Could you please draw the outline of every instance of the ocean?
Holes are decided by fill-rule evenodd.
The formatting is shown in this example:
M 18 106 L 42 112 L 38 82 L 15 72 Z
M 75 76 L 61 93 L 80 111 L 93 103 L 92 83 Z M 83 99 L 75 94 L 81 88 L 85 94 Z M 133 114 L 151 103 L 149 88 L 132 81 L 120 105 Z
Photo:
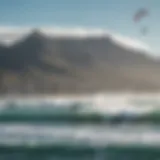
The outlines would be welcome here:
M 93 96 L 87 96 L 76 98 L 72 97 L 68 98 L 57 97 L 23 98 L 13 98 L 9 97 L 0 99 L 0 103 L 1 107 L 0 112 L 0 160 L 48 160 L 156 160 L 160 159 L 160 117 L 159 96 L 142 96 L 120 95 L 121 96 L 113 95 L 95 95 Z

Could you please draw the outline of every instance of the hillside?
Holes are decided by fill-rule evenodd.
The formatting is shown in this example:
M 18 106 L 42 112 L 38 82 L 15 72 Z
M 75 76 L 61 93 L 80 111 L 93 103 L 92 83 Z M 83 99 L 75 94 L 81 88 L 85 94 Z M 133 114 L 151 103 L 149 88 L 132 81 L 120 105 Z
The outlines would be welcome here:
M 160 61 L 154 59 L 141 51 L 129 49 L 127 49 L 113 41 L 110 36 L 98 37 L 79 38 L 77 37 L 49 37 L 45 35 L 37 30 L 30 34 L 10 47 L 0 46 L 0 94 L 15 93 L 31 93 L 36 94 L 45 93 L 49 94 L 50 93 L 54 94 L 59 93 L 81 93 L 86 92 L 109 91 L 123 91 L 127 90 L 146 91 L 155 91 L 160 89 Z

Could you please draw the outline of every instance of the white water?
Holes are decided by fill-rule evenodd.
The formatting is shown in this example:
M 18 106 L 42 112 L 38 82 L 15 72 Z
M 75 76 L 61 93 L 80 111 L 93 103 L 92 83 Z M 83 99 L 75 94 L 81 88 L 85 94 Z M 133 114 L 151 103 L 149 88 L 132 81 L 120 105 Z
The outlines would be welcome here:
M 160 128 L 152 126 L 143 125 L 135 126 L 130 126 L 126 125 L 117 127 L 101 125 L 84 125 L 86 124 L 76 126 L 76 125 L 49 125 L 40 125 L 42 126 L 28 124 L 24 125 L 20 124 L 0 124 L 0 145 L 15 145 L 13 146 L 21 145 L 30 146 L 49 145 L 62 145 L 82 147 L 84 146 L 100 147 L 111 145 L 127 145 L 160 146 Z
M 65 111 L 69 111 L 71 108 L 72 110 L 71 105 L 75 103 L 75 102 L 82 103 L 82 105 L 78 108 L 80 113 L 81 112 L 91 112 L 103 114 L 116 114 L 123 113 L 140 115 L 142 114 L 146 114 L 156 110 L 156 111 L 160 111 L 160 94 L 155 93 L 155 94 L 146 94 L 120 93 L 113 94 L 109 93 L 105 94 L 84 95 L 80 96 L 59 96 L 55 97 L 51 96 L 39 97 L 11 97 L 1 98 L 0 101 L 1 111 L 4 111 L 9 105 L 13 105 L 17 107 L 13 109 L 32 110 L 32 111 L 37 110 L 52 110 L 61 112 L 62 110 Z
M 0 145 L 11 145 L 15 146 L 20 145 L 30 146 L 49 145 L 68 145 L 77 147 L 98 146 L 118 145 L 127 145 L 160 146 L 160 127 L 156 126 L 146 125 L 126 125 L 112 126 L 101 124 L 102 125 L 90 124 L 85 124 L 85 123 L 77 125 L 71 124 L 59 124 L 59 123 L 35 125 L 31 124 L 6 123 L 0 123 Z M 14 110 L 16 109 L 24 111 L 29 110 L 32 112 L 34 110 L 41 110 L 45 111 L 46 110 L 55 112 L 55 109 L 59 111 L 59 112 L 63 111 L 70 111 L 71 105 L 75 102 L 83 102 L 82 106 L 79 107 L 80 112 L 84 114 L 87 112 L 91 112 L 103 114 L 117 114 L 127 112 L 125 113 L 139 115 L 148 113 L 154 111 L 160 111 L 160 94 L 142 94 L 144 95 L 136 94 L 99 94 L 97 95 L 88 95 L 76 97 L 41 97 L 37 98 L 33 97 L 32 98 L 28 97 L 22 98 L 23 97 L 13 98 L 4 98 L 0 100 L 1 108 L 1 113 L 6 109 L 11 109 L 7 107 L 14 104 L 16 108 Z M 134 101 L 141 101 L 138 105 Z

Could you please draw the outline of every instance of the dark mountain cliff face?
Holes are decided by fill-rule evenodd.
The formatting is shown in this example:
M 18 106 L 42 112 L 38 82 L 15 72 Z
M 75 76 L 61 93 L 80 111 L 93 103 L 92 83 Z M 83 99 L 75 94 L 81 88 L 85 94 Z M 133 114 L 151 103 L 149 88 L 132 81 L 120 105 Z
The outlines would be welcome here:
M 90 37 L 86 38 L 66 37 L 47 37 L 37 30 L 35 30 L 34 32 L 12 46 L 8 47 L 0 46 L 0 90 L 1 94 L 12 93 L 33 93 L 37 94 L 44 93 L 49 93 L 53 94 L 58 93 L 81 93 L 86 92 L 109 91 L 123 91 L 127 90 L 150 91 L 160 90 L 160 63 L 142 52 L 138 51 L 134 51 L 130 49 L 126 49 L 112 41 L 110 37 Z

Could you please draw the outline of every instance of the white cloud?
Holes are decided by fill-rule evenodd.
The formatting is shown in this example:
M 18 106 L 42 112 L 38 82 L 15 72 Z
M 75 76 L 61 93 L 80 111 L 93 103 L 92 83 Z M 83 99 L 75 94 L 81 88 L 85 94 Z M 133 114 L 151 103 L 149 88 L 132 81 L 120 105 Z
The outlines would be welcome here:
M 40 27 L 40 30 L 45 34 L 49 36 L 54 36 L 69 37 L 67 36 L 83 38 L 94 36 L 100 37 L 103 36 L 110 36 L 114 42 L 118 43 L 118 44 L 123 46 L 123 47 L 135 49 L 146 50 L 150 52 L 151 51 L 150 47 L 145 44 L 142 42 L 132 38 L 115 33 L 111 31 L 106 30 L 97 28 L 90 28 L 76 27 L 72 28 L 54 27 Z M 24 36 L 30 32 L 31 32 L 32 28 L 30 27 L 12 27 L 0 26 L 0 42 L 8 45 L 12 44 L 16 41 L 20 39 Z
M 17 33 L 18 34 L 30 31 L 31 28 L 29 27 L 12 27 L 4 26 L 0 26 L 0 33 Z
M 94 28 L 87 28 L 79 27 L 71 28 L 67 28 L 53 27 L 55 28 L 51 27 L 44 27 L 40 29 L 42 30 L 41 31 L 49 35 L 60 36 L 71 36 L 75 37 L 73 36 L 84 38 L 90 36 L 102 36 L 107 33 L 108 34 L 110 33 L 105 31 L 105 30 Z
M 112 38 L 114 42 L 119 43 L 117 44 L 122 45 L 127 48 L 138 49 L 147 51 L 151 52 L 151 48 L 146 44 L 141 41 L 137 40 L 133 38 L 124 36 L 119 34 L 115 34 Z
M 0 26 L 0 43 L 2 43 L 6 45 L 10 45 L 12 44 L 26 35 L 31 31 L 31 28 L 27 27 L 12 27 Z

